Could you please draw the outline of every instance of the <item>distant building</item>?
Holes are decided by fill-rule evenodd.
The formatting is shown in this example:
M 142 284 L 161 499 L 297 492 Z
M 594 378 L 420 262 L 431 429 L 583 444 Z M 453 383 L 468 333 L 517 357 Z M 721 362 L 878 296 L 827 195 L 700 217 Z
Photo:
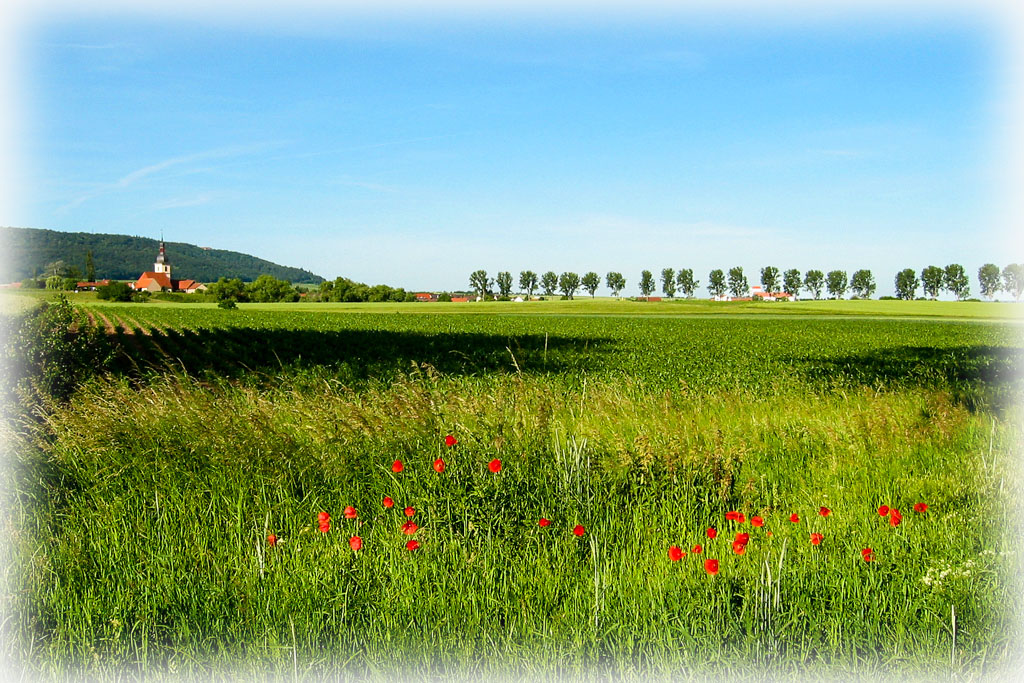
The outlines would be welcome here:
M 109 285 L 112 282 L 108 279 L 92 282 L 76 282 L 76 291 L 94 291 L 100 287 Z
M 152 271 L 146 271 L 131 285 L 134 290 L 138 291 L 159 292 L 163 291 L 193 293 L 197 291 L 204 291 L 208 288 L 204 284 L 191 280 L 172 280 L 172 267 L 167 257 L 165 245 L 161 240 L 157 258 Z
M 435 293 L 428 293 L 424 292 L 422 293 L 418 293 L 415 295 L 416 301 L 422 301 L 424 302 L 437 301 L 439 296 Z

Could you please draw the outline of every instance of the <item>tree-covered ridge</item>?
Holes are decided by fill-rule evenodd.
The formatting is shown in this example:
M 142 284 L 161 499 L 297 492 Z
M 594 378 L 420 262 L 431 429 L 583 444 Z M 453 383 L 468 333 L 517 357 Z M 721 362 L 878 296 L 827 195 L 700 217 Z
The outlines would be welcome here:
M 135 280 L 142 272 L 151 270 L 159 247 L 159 240 L 125 235 L 62 232 L 43 229 L 0 227 L 0 240 L 7 258 L 0 260 L 0 282 L 12 282 L 42 274 L 47 264 L 62 260 L 69 266 L 76 266 L 84 274 L 88 252 L 92 252 L 96 278 L 103 279 Z M 206 249 L 187 243 L 166 242 L 167 253 L 176 278 L 188 278 L 203 282 L 215 281 L 222 277 L 252 281 L 264 274 L 295 283 L 320 283 L 323 278 L 307 270 L 283 266 L 242 253 L 218 249 Z

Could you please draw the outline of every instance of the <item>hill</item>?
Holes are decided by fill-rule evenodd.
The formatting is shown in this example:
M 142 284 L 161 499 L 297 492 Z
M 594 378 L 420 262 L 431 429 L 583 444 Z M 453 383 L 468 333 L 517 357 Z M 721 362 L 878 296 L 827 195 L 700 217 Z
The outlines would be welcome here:
M 134 281 L 142 272 L 151 270 L 159 247 L 159 240 L 125 235 L 62 232 L 44 229 L 0 227 L 0 244 L 4 245 L 5 258 L 0 261 L 0 282 L 18 281 L 41 273 L 47 264 L 61 259 L 69 266 L 76 266 L 84 273 L 87 250 L 92 250 L 97 277 Z M 186 243 L 166 242 L 167 254 L 176 276 L 205 282 L 216 281 L 219 277 L 238 278 L 247 281 L 255 280 L 262 273 L 296 283 L 320 283 L 324 278 L 306 270 L 284 266 L 249 255 L 227 250 L 209 249 Z

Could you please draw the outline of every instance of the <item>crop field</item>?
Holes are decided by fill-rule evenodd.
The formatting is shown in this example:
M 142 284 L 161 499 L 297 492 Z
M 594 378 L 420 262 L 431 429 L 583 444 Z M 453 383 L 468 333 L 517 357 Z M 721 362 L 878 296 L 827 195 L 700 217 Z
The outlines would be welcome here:
M 557 302 L 531 309 L 270 305 L 221 310 L 211 305 L 87 304 L 75 310 L 72 329 L 94 347 L 65 398 L 42 391 L 57 342 L 33 342 L 24 313 L 7 315 L 14 380 L 4 422 L 5 658 L 34 675 L 97 678 L 598 678 L 747 679 L 864 677 L 970 679 L 1012 675 L 1021 665 L 1021 407 L 1024 344 L 1012 310 L 996 305 L 920 313 L 929 302 L 825 302 L 779 315 L 718 307 L 653 306 L 647 316 L 626 302 Z M 833 315 L 829 304 L 887 304 Z

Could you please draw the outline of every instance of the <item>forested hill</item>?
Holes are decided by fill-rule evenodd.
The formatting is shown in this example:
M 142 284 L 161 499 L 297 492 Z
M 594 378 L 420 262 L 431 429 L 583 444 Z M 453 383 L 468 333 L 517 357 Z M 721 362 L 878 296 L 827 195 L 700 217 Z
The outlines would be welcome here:
M 6 253 L 0 258 L 0 282 L 13 282 L 41 274 L 47 265 L 59 260 L 85 273 L 86 253 L 91 249 L 97 278 L 135 280 L 142 272 L 152 270 L 159 248 L 159 240 L 124 235 L 63 232 L 41 229 L 0 227 L 0 243 Z M 211 282 L 223 277 L 252 281 L 264 273 L 295 283 L 320 283 L 323 278 L 306 270 L 283 266 L 239 252 L 216 249 L 206 249 L 187 243 L 166 242 L 166 251 L 175 278 Z

